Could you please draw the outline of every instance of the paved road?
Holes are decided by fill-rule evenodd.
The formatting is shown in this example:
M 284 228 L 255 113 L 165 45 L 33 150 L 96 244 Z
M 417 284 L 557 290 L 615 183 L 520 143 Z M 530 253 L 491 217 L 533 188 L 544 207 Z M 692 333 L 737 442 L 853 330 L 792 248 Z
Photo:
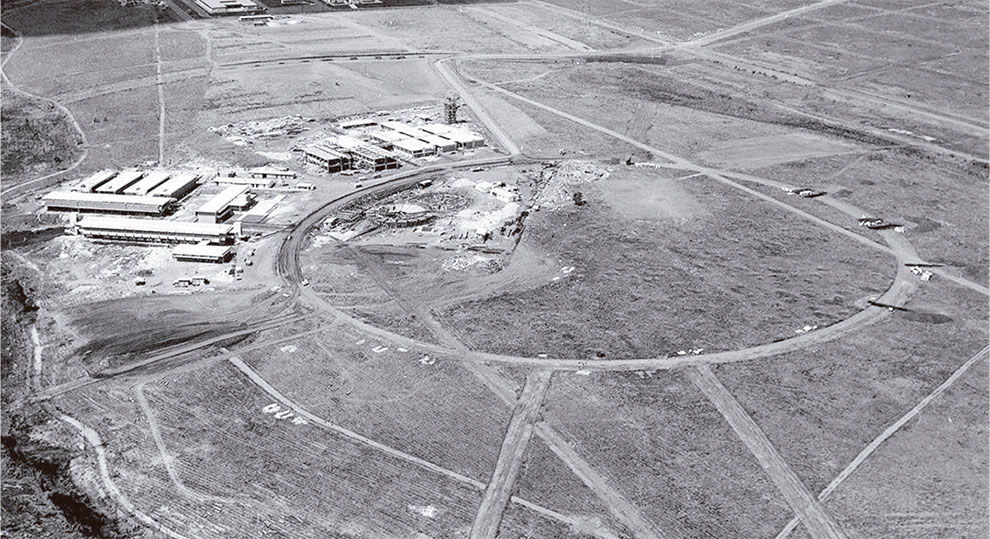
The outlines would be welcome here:
M 479 509 L 470 533 L 470 539 L 496 539 L 502 516 L 507 505 L 530 438 L 533 430 L 532 425 L 536 421 L 552 376 L 552 370 L 534 370 L 528 374 L 526 384 L 520 397 L 515 406 L 503 441 L 495 468 L 487 486 Z
M 813 539 L 845 539 L 845 533 L 800 480 L 770 442 L 763 432 L 731 394 L 717 379 L 708 366 L 698 366 L 686 371 L 687 377 L 709 398 L 754 456 L 800 519 Z

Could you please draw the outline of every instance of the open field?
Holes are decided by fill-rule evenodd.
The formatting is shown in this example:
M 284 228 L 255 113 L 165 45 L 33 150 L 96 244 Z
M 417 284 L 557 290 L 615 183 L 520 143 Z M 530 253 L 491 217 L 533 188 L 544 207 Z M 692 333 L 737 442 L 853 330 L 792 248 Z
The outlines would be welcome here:
M 818 492 L 880 431 L 899 417 L 985 344 L 986 313 L 980 298 L 953 285 L 933 281 L 922 288 L 919 298 L 907 304 L 910 312 L 892 314 L 886 319 L 835 343 L 755 364 L 743 363 L 719 366 L 716 370 L 718 377 L 735 395 L 813 492 Z M 888 345 L 880 349 L 867 345 L 880 337 Z
M 672 207 L 648 221 L 628 221 L 620 217 L 623 210 L 606 207 L 609 197 L 597 193 L 612 189 L 591 182 L 570 187 L 584 193 L 589 205 L 537 213 L 529 218 L 523 243 L 544 251 L 573 273 L 535 290 L 505 294 L 447 308 L 442 315 L 472 348 L 521 355 L 547 353 L 554 357 L 658 357 L 689 349 L 731 349 L 787 337 L 805 324 L 825 326 L 853 313 L 855 300 L 881 292 L 892 277 L 891 260 L 835 235 L 823 234 L 807 223 L 700 177 L 669 181 L 672 197 L 658 200 Z M 622 181 L 623 172 L 619 169 L 599 184 Z M 731 273 L 734 285 L 716 285 Z M 648 183 L 640 183 L 640 189 L 655 193 Z
M 646 517 L 665 536 L 698 536 L 767 537 L 788 518 L 790 513 L 768 479 L 716 411 L 691 384 L 675 373 L 630 373 L 591 376 L 570 375 L 558 378 L 547 397 L 545 419 L 552 425 L 559 425 L 562 433 L 584 457 L 600 465 L 600 470 L 617 489 L 643 510 Z

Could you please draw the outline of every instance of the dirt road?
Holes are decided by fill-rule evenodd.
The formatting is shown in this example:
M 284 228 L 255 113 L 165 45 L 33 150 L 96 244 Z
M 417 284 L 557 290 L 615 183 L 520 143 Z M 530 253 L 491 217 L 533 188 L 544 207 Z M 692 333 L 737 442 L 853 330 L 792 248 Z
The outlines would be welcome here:
M 454 68 L 447 64 L 451 59 L 444 59 L 434 63 L 435 69 L 448 85 L 456 92 L 472 111 L 476 117 L 498 141 L 499 145 L 503 148 L 512 156 L 520 155 L 520 149 L 508 134 L 491 116 L 484 107 L 467 88 Z
M 790 506 L 795 512 L 813 539 L 845 539 L 845 533 L 810 492 L 776 450 L 763 432 L 731 394 L 717 379 L 708 366 L 698 366 L 686 371 L 687 376 L 709 399 L 713 403 L 764 469 Z
M 965 362 L 958 368 L 942 383 L 903 416 L 887 428 L 864 448 L 821 492 L 818 496 L 819 501 L 824 501 L 850 476 L 857 470 L 860 465 L 876 451 L 888 439 L 906 425 L 919 414 L 930 404 L 950 387 L 974 365 L 987 358 L 990 347 L 985 347 Z M 797 519 L 792 519 L 776 537 L 776 539 L 786 539 L 800 523 Z
M 536 370 L 529 373 L 523 392 L 515 406 L 503 441 L 495 468 L 487 486 L 478 512 L 470 533 L 471 539 L 495 539 L 505 509 L 508 503 L 525 451 L 533 430 L 532 424 L 536 421 L 552 376 L 552 371 L 544 370 Z

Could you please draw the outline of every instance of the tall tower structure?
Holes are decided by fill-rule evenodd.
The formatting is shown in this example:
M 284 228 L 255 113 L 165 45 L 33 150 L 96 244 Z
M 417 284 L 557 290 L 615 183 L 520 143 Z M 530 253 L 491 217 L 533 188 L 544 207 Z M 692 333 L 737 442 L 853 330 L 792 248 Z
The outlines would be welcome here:
M 450 93 L 446 98 L 444 104 L 444 123 L 449 124 L 453 124 L 457 123 L 457 111 L 460 105 L 458 103 L 456 94 Z

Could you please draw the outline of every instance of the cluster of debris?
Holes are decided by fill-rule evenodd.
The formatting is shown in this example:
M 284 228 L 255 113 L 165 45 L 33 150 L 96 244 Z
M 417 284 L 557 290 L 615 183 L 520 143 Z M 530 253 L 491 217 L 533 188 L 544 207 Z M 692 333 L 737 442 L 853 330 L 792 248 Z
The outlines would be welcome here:
M 221 126 L 209 127 L 209 131 L 218 134 L 234 144 L 243 145 L 252 144 L 251 139 L 272 139 L 285 136 L 299 135 L 307 129 L 306 124 L 317 121 L 312 118 L 305 118 L 299 115 L 285 117 L 262 120 L 247 120 Z
M 897 224 L 889 222 L 881 218 L 864 216 L 858 219 L 860 225 L 870 229 L 878 229 L 901 228 L 901 226 Z
M 911 270 L 912 274 L 919 276 L 922 281 L 928 281 L 932 278 L 933 274 L 930 270 L 924 269 L 918 266 L 913 266 Z

